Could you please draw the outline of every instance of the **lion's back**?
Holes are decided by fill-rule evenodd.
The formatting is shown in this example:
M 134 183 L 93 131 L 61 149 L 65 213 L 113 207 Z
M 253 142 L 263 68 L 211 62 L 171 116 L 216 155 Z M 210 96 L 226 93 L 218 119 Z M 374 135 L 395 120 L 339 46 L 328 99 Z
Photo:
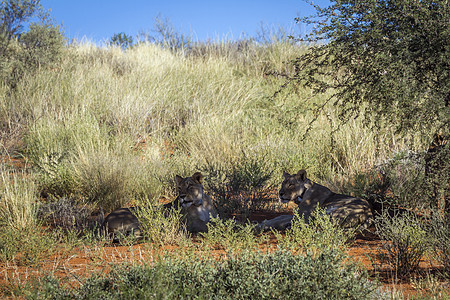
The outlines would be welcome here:
M 372 208 L 370 204 L 367 200 L 360 198 L 345 195 L 335 194 L 327 199 L 322 205 L 326 210 L 327 214 L 328 214 L 339 223 L 342 227 L 346 228 L 350 228 L 365 229 L 371 225 L 373 218 Z

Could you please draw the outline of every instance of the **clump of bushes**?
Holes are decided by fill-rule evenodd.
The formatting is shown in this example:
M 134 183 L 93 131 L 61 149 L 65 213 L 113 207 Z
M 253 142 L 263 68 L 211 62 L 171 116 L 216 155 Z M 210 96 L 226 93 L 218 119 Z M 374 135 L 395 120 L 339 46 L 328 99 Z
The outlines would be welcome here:
M 102 277 L 94 276 L 86 280 L 81 287 L 64 290 L 62 284 L 53 279 L 46 279 L 38 285 L 32 293 L 43 298 L 58 298 L 71 297 L 87 299 L 194 299 L 279 299 L 284 298 L 303 299 L 372 299 L 377 297 L 377 285 L 369 280 L 367 272 L 357 267 L 354 263 L 344 262 L 345 256 L 339 251 L 325 251 L 318 256 L 309 254 L 303 255 L 295 255 L 291 252 L 282 250 L 266 254 L 251 252 L 242 253 L 237 256 L 229 256 L 222 260 L 200 257 L 191 255 L 183 259 L 166 257 L 158 260 L 152 265 L 113 268 L 109 275 Z

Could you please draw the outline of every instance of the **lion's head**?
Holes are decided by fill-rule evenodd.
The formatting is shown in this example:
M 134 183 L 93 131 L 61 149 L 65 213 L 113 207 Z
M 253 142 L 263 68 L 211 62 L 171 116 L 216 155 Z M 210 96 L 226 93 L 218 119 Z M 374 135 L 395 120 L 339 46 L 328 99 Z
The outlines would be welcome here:
M 179 195 L 179 202 L 183 208 L 187 208 L 192 205 L 197 206 L 201 206 L 203 203 L 203 196 L 202 175 L 200 172 L 196 172 L 190 177 L 183 178 L 180 176 L 176 175 L 176 182 Z
M 303 196 L 305 192 L 311 185 L 310 179 L 307 179 L 305 170 L 301 170 L 296 174 L 291 175 L 286 172 L 283 173 L 284 179 L 278 194 L 280 202 L 283 203 L 287 203 L 290 201 L 294 201 L 298 205 L 302 200 Z

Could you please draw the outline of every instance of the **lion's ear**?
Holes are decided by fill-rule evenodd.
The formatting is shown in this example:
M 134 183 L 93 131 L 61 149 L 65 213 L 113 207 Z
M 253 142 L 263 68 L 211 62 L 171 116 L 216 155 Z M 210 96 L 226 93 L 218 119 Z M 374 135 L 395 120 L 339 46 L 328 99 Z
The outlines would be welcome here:
M 284 171 L 283 170 L 283 175 L 285 179 L 290 176 L 290 174 Z
M 181 176 L 177 175 L 176 174 L 175 180 L 177 185 L 180 185 L 183 179 Z
M 297 174 L 298 179 L 302 181 L 305 181 L 306 180 L 306 176 L 307 176 L 306 170 L 302 170 L 304 169 L 300 170 Z
M 194 180 L 201 184 L 202 183 L 202 179 L 203 177 L 201 173 L 199 172 L 197 172 L 193 174 L 192 177 Z

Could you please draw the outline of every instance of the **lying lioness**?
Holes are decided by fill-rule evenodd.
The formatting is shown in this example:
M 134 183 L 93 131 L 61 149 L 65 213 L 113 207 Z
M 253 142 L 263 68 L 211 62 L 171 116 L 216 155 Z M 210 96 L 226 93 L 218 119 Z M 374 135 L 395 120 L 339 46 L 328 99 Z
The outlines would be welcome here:
M 203 232 L 208 231 L 207 224 L 210 221 L 211 217 L 217 217 L 217 211 L 210 197 L 204 192 L 202 184 L 202 173 L 197 172 L 190 177 L 183 178 L 177 175 L 176 178 L 177 187 L 179 195 L 173 202 L 165 206 L 166 208 L 175 207 L 181 207 L 182 211 L 183 219 L 186 225 L 187 230 L 192 233 Z
M 373 218 L 371 205 L 366 200 L 346 195 L 336 194 L 326 187 L 313 182 L 307 178 L 305 170 L 300 170 L 297 174 L 291 175 L 284 172 L 284 179 L 278 194 L 281 203 L 287 203 L 291 200 L 298 205 L 298 214 L 306 220 L 310 217 L 314 209 L 318 206 L 325 209 L 327 213 L 341 226 L 345 228 L 351 228 L 364 229 L 371 225 Z M 265 220 L 260 225 L 262 229 L 272 228 L 282 230 L 290 226 L 293 216 L 291 215 L 285 215 L 269 220 Z
M 207 231 L 207 224 L 211 217 L 217 217 L 217 212 L 209 196 L 203 191 L 202 180 L 202 174 L 198 172 L 191 177 L 183 178 L 177 175 L 176 182 L 179 195 L 173 202 L 164 205 L 164 209 L 168 209 L 172 208 L 181 209 L 182 219 L 186 226 L 188 232 L 194 233 Z M 131 208 L 120 208 L 110 213 L 103 222 L 103 226 L 108 234 L 114 234 L 119 232 L 126 235 L 133 233 L 135 237 L 141 237 L 141 231 L 138 219 L 136 215 L 137 206 Z
M 115 210 L 108 215 L 104 220 L 102 226 L 107 233 L 114 236 L 118 233 L 127 236 L 132 235 L 139 239 L 143 237 L 141 231 L 138 219 L 136 216 L 136 211 L 140 209 L 137 207 L 131 207 L 129 208 L 120 208 Z

